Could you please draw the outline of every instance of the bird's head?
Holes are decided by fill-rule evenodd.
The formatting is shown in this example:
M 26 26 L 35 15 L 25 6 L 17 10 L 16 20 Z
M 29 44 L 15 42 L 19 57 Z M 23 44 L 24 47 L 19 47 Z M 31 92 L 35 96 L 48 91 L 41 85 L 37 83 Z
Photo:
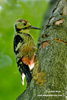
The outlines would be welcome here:
M 23 19 L 21 19 L 17 20 L 17 22 L 15 24 L 15 29 L 17 33 L 22 33 L 20 32 L 25 33 L 29 33 L 29 30 L 32 29 L 36 29 L 40 30 L 40 28 L 35 27 L 31 25 L 28 21 Z

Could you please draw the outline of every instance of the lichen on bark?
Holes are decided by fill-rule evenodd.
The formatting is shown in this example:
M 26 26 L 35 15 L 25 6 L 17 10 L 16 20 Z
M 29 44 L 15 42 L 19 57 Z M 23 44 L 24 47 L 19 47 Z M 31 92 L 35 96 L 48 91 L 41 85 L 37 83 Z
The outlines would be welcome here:
M 67 98 L 67 0 L 60 0 L 57 5 L 53 11 L 51 18 L 49 20 L 47 25 L 44 30 L 41 34 L 38 41 L 38 48 L 36 54 L 36 59 L 35 66 L 33 70 L 33 78 L 30 84 L 27 88 L 25 92 L 18 97 L 17 100 L 66 100 Z M 43 84 L 40 83 L 43 82 Z M 53 16 L 53 20 L 52 18 Z M 42 78 L 41 76 L 42 74 Z M 40 77 L 40 81 L 39 79 Z M 46 82 L 45 80 L 46 78 Z

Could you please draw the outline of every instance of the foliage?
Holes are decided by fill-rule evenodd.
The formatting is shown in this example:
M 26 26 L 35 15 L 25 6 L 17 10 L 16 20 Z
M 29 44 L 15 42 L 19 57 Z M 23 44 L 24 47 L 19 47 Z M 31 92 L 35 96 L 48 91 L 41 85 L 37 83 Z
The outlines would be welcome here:
M 21 77 L 17 67 L 16 61 L 13 49 L 13 45 L 14 31 L 14 24 L 17 19 L 22 18 L 27 20 L 34 26 L 41 27 L 42 19 L 43 19 L 43 15 L 45 12 L 47 8 L 48 4 L 46 1 L 47 0 L 0 0 L 0 100 L 15 100 L 18 96 L 19 95 L 26 89 L 26 84 L 23 86 L 22 87 L 21 81 Z M 31 32 L 34 38 L 36 43 L 37 43 L 37 40 L 40 32 L 38 31 L 34 31 L 32 30 Z

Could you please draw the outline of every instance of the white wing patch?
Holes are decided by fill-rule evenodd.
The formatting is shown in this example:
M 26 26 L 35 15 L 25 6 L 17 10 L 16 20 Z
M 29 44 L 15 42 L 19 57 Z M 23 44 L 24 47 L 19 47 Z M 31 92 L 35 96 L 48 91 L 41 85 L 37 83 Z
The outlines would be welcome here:
M 16 51 L 19 49 L 22 43 L 20 42 L 19 42 L 16 48 Z

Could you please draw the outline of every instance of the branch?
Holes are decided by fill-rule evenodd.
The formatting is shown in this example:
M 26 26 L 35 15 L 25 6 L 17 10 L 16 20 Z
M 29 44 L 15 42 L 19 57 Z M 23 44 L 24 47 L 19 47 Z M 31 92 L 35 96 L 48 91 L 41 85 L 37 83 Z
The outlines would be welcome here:
M 52 15 L 48 22 L 48 23 L 45 28 L 45 29 L 41 34 L 38 41 L 38 49 L 36 55 L 36 61 L 35 66 L 33 70 L 33 78 L 29 86 L 30 87 L 27 87 L 26 91 L 20 95 L 17 99 L 18 100 L 65 100 L 67 93 L 66 91 L 67 87 L 67 71 L 66 73 L 67 67 L 67 0 L 60 0 L 55 8 L 52 13 Z

